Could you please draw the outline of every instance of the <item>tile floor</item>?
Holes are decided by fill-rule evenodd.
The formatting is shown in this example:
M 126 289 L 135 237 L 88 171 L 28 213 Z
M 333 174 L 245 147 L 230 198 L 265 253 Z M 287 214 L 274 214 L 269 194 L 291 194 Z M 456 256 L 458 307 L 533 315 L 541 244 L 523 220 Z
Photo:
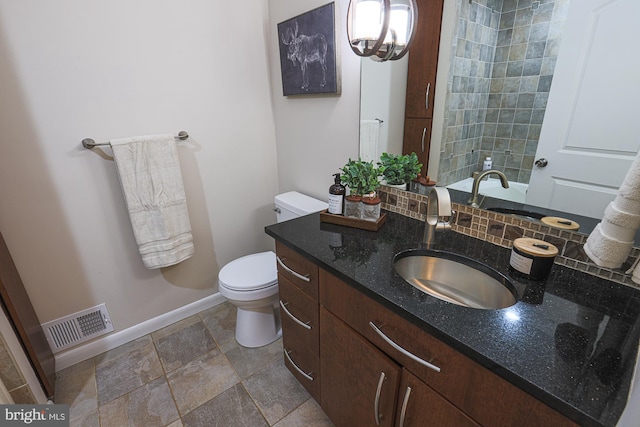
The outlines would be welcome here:
M 239 346 L 234 338 L 235 308 L 228 303 L 224 303 L 57 373 L 55 402 L 70 404 L 71 426 L 93 426 L 106 427 L 141 426 L 146 427 L 161 426 L 178 427 L 215 426 L 226 427 L 233 426 L 316 427 L 333 426 L 319 406 L 283 365 L 281 339 L 263 348 L 251 349 Z

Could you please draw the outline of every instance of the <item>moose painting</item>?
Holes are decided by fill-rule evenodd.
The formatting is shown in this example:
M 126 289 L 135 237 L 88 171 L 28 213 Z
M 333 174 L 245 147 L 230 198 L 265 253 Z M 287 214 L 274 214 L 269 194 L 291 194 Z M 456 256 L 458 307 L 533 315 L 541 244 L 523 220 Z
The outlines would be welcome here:
M 339 94 L 339 82 L 337 76 L 337 71 L 335 50 L 334 3 L 330 3 L 278 24 L 278 30 L 280 49 L 280 59 L 282 74 L 284 96 L 310 94 Z

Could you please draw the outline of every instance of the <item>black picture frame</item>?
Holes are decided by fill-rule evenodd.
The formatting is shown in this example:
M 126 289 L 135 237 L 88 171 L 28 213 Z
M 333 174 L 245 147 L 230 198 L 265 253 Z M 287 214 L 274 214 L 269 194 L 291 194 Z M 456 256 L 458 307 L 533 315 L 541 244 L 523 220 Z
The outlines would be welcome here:
M 283 96 L 307 95 L 316 94 L 340 94 L 341 86 L 338 69 L 336 49 L 335 16 L 335 4 L 332 2 L 289 19 L 278 24 L 278 34 L 280 59 L 282 78 Z

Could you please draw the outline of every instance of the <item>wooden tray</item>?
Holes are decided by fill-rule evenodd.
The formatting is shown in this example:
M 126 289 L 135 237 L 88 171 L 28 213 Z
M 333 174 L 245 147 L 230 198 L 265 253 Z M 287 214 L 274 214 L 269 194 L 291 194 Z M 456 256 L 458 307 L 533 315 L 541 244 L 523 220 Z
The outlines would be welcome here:
M 320 221 L 322 222 L 335 224 L 350 227 L 372 231 L 378 231 L 384 223 L 386 219 L 386 213 L 382 212 L 377 221 L 371 221 L 331 214 L 326 210 L 321 212 L 320 213 Z

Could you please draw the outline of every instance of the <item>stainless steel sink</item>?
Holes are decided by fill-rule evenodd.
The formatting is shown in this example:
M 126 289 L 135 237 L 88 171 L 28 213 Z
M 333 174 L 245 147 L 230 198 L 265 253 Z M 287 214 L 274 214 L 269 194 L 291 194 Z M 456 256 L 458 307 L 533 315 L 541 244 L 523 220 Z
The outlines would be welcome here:
M 431 250 L 413 250 L 399 253 L 394 260 L 394 266 L 398 274 L 407 282 L 423 292 L 445 301 L 462 306 L 481 309 L 497 309 L 504 308 L 514 305 L 517 300 L 517 293 L 514 286 L 507 277 L 485 265 L 472 259 L 447 252 Z

